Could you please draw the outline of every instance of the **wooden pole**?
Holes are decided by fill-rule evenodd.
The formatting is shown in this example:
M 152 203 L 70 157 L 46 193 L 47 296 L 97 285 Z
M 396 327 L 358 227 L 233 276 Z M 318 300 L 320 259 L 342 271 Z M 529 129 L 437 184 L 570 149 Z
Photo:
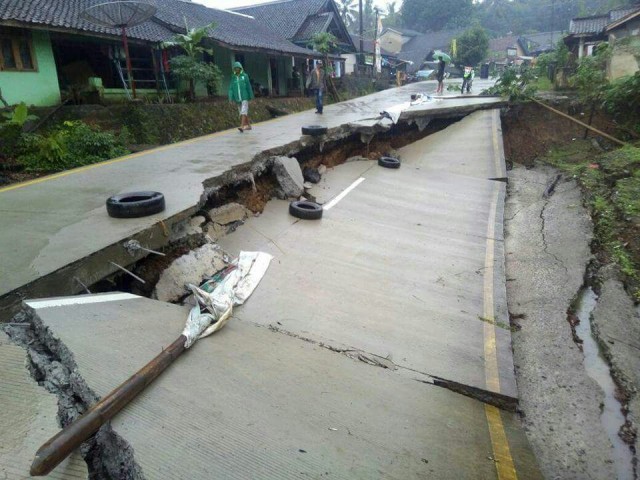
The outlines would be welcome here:
M 95 433 L 105 423 L 110 420 L 150 384 L 161 373 L 185 351 L 186 336 L 182 335 L 150 362 L 79 417 L 40 447 L 31 466 L 30 472 L 31 476 L 43 476 L 49 473 L 70 454 Z
M 620 140 L 593 127 L 570 116 L 558 110 L 553 108 L 534 98 L 531 98 L 531 100 L 549 110 L 580 125 L 622 146 L 628 145 L 627 143 Z
M 128 45 L 128 41 L 126 33 L 126 28 L 122 26 L 122 36 L 123 44 L 125 52 L 126 62 L 130 86 L 134 100 L 136 97 L 136 88 L 135 81 L 133 77 L 132 65 L 131 62 Z

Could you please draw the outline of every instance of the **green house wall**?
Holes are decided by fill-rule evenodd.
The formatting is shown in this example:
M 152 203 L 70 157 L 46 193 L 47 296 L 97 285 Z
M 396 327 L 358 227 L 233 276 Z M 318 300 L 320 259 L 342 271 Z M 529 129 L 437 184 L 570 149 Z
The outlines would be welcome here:
M 3 96 L 9 104 L 17 104 L 24 101 L 27 105 L 44 106 L 51 106 L 60 103 L 60 93 L 56 68 L 50 38 L 48 32 L 40 31 L 32 31 L 33 48 L 37 65 L 37 71 L 29 72 L 22 72 L 0 71 L 0 86 Z

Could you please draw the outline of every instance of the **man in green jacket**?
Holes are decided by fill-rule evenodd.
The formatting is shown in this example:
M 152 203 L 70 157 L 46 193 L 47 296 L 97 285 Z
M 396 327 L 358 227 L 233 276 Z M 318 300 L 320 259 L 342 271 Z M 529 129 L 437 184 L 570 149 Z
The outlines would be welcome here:
M 250 120 L 248 115 L 249 109 L 249 100 L 254 99 L 253 91 L 249 77 L 244 71 L 240 62 L 235 62 L 233 65 L 233 75 L 232 73 L 228 93 L 229 102 L 235 102 L 238 107 L 241 120 L 241 124 L 238 129 L 241 133 L 247 130 L 251 130 Z

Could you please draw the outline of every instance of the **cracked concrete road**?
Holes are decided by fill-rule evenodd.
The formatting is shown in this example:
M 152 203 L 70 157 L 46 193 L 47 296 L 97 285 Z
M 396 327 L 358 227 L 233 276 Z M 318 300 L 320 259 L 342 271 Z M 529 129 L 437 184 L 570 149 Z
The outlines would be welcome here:
M 223 248 L 235 254 L 240 250 L 265 250 L 277 257 L 271 273 L 240 315 L 244 319 L 271 326 L 342 349 L 349 348 L 391 360 L 401 372 L 439 379 L 515 399 L 517 395 L 511 355 L 511 340 L 505 299 L 501 218 L 506 184 L 488 179 L 506 176 L 501 150 L 495 148 L 494 136 L 501 135 L 498 110 L 474 113 L 448 128 L 400 150 L 404 163 L 399 170 L 383 169 L 374 162 L 353 162 L 330 171 L 321 185 L 312 191 L 320 201 L 334 197 L 351 184 L 365 178 L 333 208 L 327 203 L 321 222 L 301 222 L 288 214 L 286 202 L 271 201 L 261 216 L 249 220 L 244 228 L 220 240 Z M 495 379 L 488 370 L 493 364 L 486 357 L 487 328 L 496 338 Z M 491 231 L 491 259 L 487 264 L 488 227 Z M 491 293 L 491 307 L 485 304 L 489 289 Z
M 252 219 L 223 241 L 229 250 L 260 248 L 276 255 L 265 278 L 223 331 L 196 344 L 111 423 L 114 431 L 134 449 L 135 461 L 147 479 L 273 478 L 418 479 L 537 479 L 541 477 L 517 415 L 483 402 L 476 397 L 516 399 L 506 305 L 501 230 L 505 184 L 488 179 L 505 176 L 497 111 L 478 112 L 439 133 L 402 149 L 403 165 L 399 170 L 382 169 L 373 162 L 355 162 L 334 168 L 319 187 L 329 199 L 322 221 L 300 221 L 288 216 L 286 202 L 272 201 L 262 216 Z M 105 395 L 177 337 L 187 317 L 186 308 L 126 295 L 69 297 L 65 306 L 55 306 L 45 300 L 28 302 L 36 318 L 74 354 L 71 369 L 99 396 Z M 361 177 L 366 178 L 344 195 L 337 195 Z M 436 385 L 438 377 L 448 381 L 444 388 Z M 461 385 L 467 396 L 450 390 Z
M 507 291 L 510 312 L 521 329 L 513 333 L 514 361 L 517 373 L 521 409 L 528 436 L 545 477 L 577 480 L 615 478 L 611 457 L 612 446 L 600 421 L 600 405 L 604 397 L 598 386 L 585 372 L 582 353 L 573 340 L 567 314 L 570 305 L 582 286 L 587 265 L 591 258 L 590 245 L 592 230 L 590 218 L 582 205 L 581 192 L 574 181 L 561 181 L 550 198 L 543 198 L 543 193 L 557 173 L 551 168 L 540 166 L 530 170 L 517 165 L 509 173 L 509 194 L 505 210 L 505 228 Z
M 310 110 L 259 124 L 247 135 L 240 137 L 236 129 L 214 134 L 38 179 L 23 185 L 13 185 L 0 189 L 0 251 L 0 309 L 8 305 L 19 305 L 25 294 L 18 289 L 47 275 L 59 272 L 48 284 L 41 282 L 29 289 L 29 298 L 76 293 L 82 291 L 76 277 L 85 284 L 90 284 L 117 270 L 108 261 L 132 262 L 117 244 L 141 232 L 149 232 L 141 241 L 153 248 L 163 244 L 165 225 L 162 229 L 159 222 L 164 220 L 169 228 L 176 217 L 192 215 L 204 192 L 203 183 L 221 176 L 239 166 L 246 166 L 269 150 L 271 155 L 286 154 L 299 147 L 301 125 L 320 124 L 334 129 L 364 118 L 378 116 L 381 110 L 409 101 L 411 93 L 421 92 L 430 87 L 428 83 L 417 83 L 328 106 L 321 118 Z M 114 219 L 107 216 L 104 204 L 109 196 L 119 193 L 144 190 L 161 191 L 166 197 L 166 211 L 152 216 L 135 219 Z M 499 98 L 460 98 L 436 101 L 411 109 L 428 115 L 449 112 L 453 109 L 471 109 L 503 103 Z M 105 255 L 96 254 L 110 247 L 111 251 Z
M 199 341 L 111 422 L 113 431 L 133 448 L 136 465 L 147 480 L 274 479 L 328 478 L 347 479 L 498 479 L 497 470 L 508 462 L 513 468 L 512 475 L 501 478 L 540 479 L 537 467 L 516 416 L 451 391 L 410 378 L 264 327 L 235 317 L 221 332 Z M 132 296 L 97 295 L 65 298 L 66 306 L 52 306 L 48 300 L 28 302 L 38 320 L 49 328 L 46 338 L 55 337 L 73 354 L 73 364 L 66 364 L 99 397 L 105 395 L 177 337 L 188 314 L 188 308 Z M 124 468 L 116 453 L 103 461 Z M 252 297 L 237 313 L 253 302 Z

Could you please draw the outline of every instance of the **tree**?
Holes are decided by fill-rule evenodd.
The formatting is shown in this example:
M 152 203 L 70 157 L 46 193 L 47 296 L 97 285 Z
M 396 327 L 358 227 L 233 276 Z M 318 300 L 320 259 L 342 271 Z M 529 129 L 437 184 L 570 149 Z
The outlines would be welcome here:
M 487 57 L 489 50 L 489 38 L 484 28 L 479 25 L 477 25 L 464 32 L 461 36 L 457 38 L 457 54 L 454 60 L 456 63 L 467 66 L 475 66 Z
M 602 102 L 607 90 L 608 82 L 606 74 L 606 64 L 611 54 L 611 50 L 607 43 L 599 44 L 594 55 L 590 56 L 586 56 L 580 59 L 576 72 L 570 79 L 570 83 L 577 89 L 580 100 L 590 107 L 590 112 L 588 124 L 591 125 L 596 108 Z M 587 128 L 584 138 L 587 138 L 588 132 Z
M 174 57 L 170 61 L 172 69 L 172 73 L 182 81 L 188 81 L 189 85 L 189 97 L 191 100 L 195 99 L 195 86 L 196 82 L 203 82 L 215 92 L 218 89 L 222 75 L 220 70 L 215 64 L 202 61 L 205 54 L 213 56 L 213 51 L 202 44 L 209 31 L 215 29 L 215 22 L 199 28 L 186 29 L 186 34 L 177 34 L 172 41 L 164 42 L 163 47 L 177 47 L 183 50 L 186 54 Z
M 384 17 L 382 21 L 384 27 L 395 27 L 400 26 L 401 22 L 401 18 L 399 13 L 396 9 L 396 1 L 392 1 L 388 3 L 386 12 L 384 12 Z
M 338 7 L 340 16 L 347 27 L 349 27 L 355 23 L 358 15 L 358 10 L 356 0 L 338 0 Z
M 373 39 L 375 31 L 375 15 L 374 11 L 373 0 L 364 0 L 363 13 L 363 36 L 367 39 Z
M 330 64 L 328 55 L 333 49 L 337 48 L 338 39 L 332 34 L 328 32 L 324 32 L 313 35 L 311 45 L 313 49 L 323 54 L 324 59 L 323 64 L 323 68 L 325 72 L 327 82 L 331 93 L 336 101 L 340 101 L 339 96 L 331 77 Z
M 468 24 L 473 12 L 472 0 L 450 0 L 446 2 L 439 0 L 404 0 L 400 11 L 404 26 L 421 32 L 432 31 L 438 31 L 461 26 Z

